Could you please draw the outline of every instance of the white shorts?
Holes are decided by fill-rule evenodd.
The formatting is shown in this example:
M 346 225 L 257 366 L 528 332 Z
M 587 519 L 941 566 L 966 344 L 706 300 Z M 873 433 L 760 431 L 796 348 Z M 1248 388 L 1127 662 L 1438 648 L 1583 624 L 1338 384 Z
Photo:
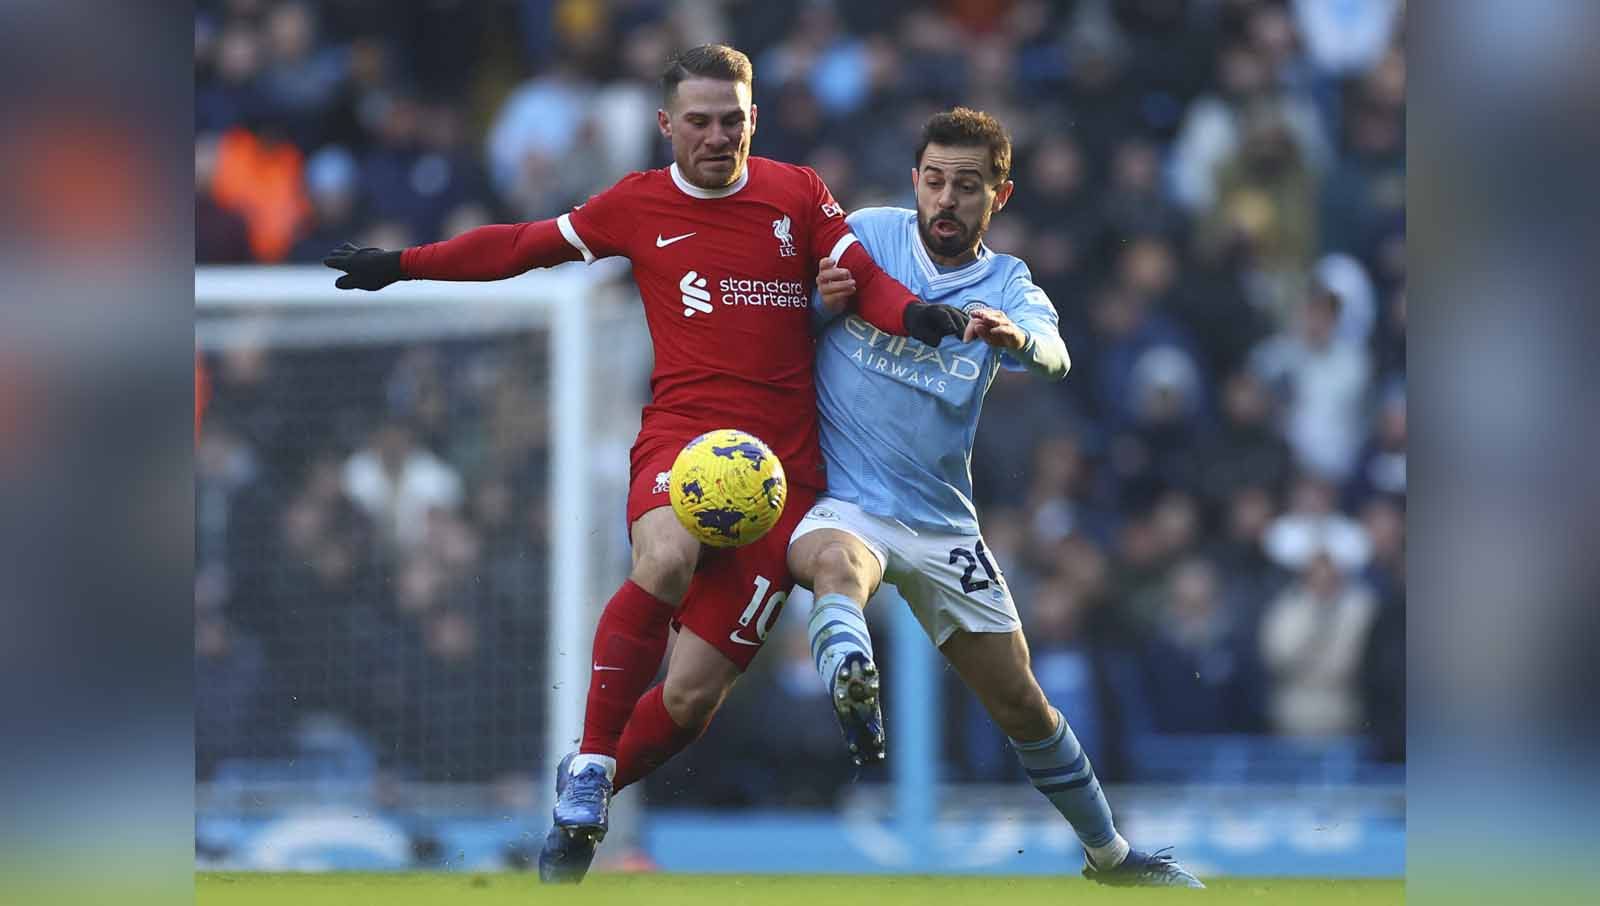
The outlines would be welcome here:
M 987 551 L 980 535 L 915 531 L 897 521 L 869 514 L 853 503 L 822 496 L 798 524 L 789 542 L 822 528 L 843 531 L 856 537 L 878 558 L 885 581 L 896 586 L 935 645 L 942 645 L 957 630 L 986 633 L 1012 632 L 1021 628 L 1016 608 L 1002 574 Z

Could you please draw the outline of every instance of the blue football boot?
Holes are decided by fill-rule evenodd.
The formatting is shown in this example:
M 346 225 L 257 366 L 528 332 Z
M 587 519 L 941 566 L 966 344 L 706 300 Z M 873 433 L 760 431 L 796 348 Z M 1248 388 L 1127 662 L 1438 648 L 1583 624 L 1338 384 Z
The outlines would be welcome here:
M 592 764 L 574 776 L 569 770 L 576 753 L 568 753 L 558 765 L 556 780 L 557 801 L 553 811 L 554 825 L 547 836 L 539 857 L 539 876 L 543 883 L 577 883 L 583 880 L 594 858 L 597 845 L 603 840 L 608 828 L 608 808 L 613 785 L 602 767 Z
M 852 758 L 856 765 L 879 764 L 885 760 L 885 740 L 879 692 L 880 680 L 876 666 L 868 656 L 860 652 L 854 652 L 844 657 L 835 671 L 832 684 L 833 705 Z
M 1169 848 L 1150 853 L 1130 849 L 1126 858 L 1114 868 L 1102 870 L 1094 868 L 1092 860 L 1086 855 L 1088 866 L 1083 869 L 1083 877 L 1101 884 L 1112 886 L 1172 887 L 1204 888 L 1204 884 L 1177 863 L 1168 853 Z

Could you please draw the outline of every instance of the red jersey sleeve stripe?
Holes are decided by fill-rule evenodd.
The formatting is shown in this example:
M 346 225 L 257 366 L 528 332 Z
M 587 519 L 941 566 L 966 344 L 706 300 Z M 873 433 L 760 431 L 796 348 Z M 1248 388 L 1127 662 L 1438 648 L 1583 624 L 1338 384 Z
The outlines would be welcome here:
M 581 253 L 586 264 L 595 262 L 596 257 L 582 239 L 571 222 L 571 214 L 562 214 L 555 220 L 563 238 Z

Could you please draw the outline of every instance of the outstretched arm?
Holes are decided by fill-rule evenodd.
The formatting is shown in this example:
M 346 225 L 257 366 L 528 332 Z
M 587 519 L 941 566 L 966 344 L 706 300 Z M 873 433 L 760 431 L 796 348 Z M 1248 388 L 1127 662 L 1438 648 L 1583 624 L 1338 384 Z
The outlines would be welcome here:
M 1063 380 L 1070 368 L 1070 359 L 1063 339 L 1055 330 L 1029 329 L 1011 321 L 1005 313 L 996 309 L 979 308 L 972 311 L 971 319 L 963 337 L 964 341 L 980 339 L 992 346 L 1006 350 L 1013 358 L 1030 372 L 1053 381 Z
M 582 252 L 564 237 L 557 218 L 511 225 L 489 225 L 471 230 L 452 239 L 406 249 L 401 255 L 401 268 L 406 278 L 469 281 L 481 281 L 505 279 L 539 267 L 549 267 L 583 258 Z
M 582 258 L 582 252 L 565 238 L 556 220 L 478 227 L 449 240 L 393 251 L 359 247 L 347 242 L 324 258 L 324 265 L 347 272 L 334 284 L 341 289 L 379 290 L 399 280 L 420 279 L 463 281 L 488 281 L 508 278 L 538 267 L 547 267 Z
M 323 264 L 347 272 L 335 284 L 342 289 L 378 290 L 401 279 L 424 279 L 460 281 L 488 281 L 512 277 L 538 267 L 551 267 L 565 262 L 626 255 L 635 218 L 635 192 L 643 174 L 632 174 L 577 208 L 554 219 L 476 228 L 451 239 L 396 251 L 357 247 L 348 242 L 325 257 Z

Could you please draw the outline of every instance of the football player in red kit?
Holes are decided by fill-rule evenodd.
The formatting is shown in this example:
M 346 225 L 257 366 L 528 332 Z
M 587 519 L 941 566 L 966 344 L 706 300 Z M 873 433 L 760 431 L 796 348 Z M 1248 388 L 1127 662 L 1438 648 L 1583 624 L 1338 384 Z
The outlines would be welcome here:
M 324 263 L 346 272 L 336 286 L 374 290 L 401 279 L 493 280 L 568 261 L 622 256 L 631 260 L 655 351 L 651 398 L 632 452 L 628 512 L 634 560 L 629 578 L 608 602 L 597 626 L 582 743 L 558 768 L 555 820 L 539 861 L 542 880 L 581 881 L 607 828 L 609 799 L 700 736 L 734 682 L 758 652 L 791 584 L 786 561 L 787 538 L 825 483 L 818 439 L 809 306 L 819 259 L 832 258 L 856 276 L 856 314 L 886 333 L 912 336 L 930 345 L 963 332 L 967 315 L 949 306 L 925 304 L 871 261 L 845 223 L 842 210 L 813 170 L 748 155 L 758 113 L 751 101 L 751 63 L 743 53 L 723 45 L 705 45 L 675 56 L 663 75 L 664 107 L 658 113 L 658 128 L 672 145 L 674 163 L 668 168 L 629 175 L 585 204 L 550 221 L 482 227 L 447 241 L 396 251 L 341 246 Z M 764 440 L 779 457 L 791 482 L 784 517 L 763 539 L 740 549 L 705 548 L 678 522 L 668 503 L 667 476 L 676 453 L 692 438 L 721 426 L 743 429 Z M 674 624 L 680 630 L 664 683 L 651 689 Z

